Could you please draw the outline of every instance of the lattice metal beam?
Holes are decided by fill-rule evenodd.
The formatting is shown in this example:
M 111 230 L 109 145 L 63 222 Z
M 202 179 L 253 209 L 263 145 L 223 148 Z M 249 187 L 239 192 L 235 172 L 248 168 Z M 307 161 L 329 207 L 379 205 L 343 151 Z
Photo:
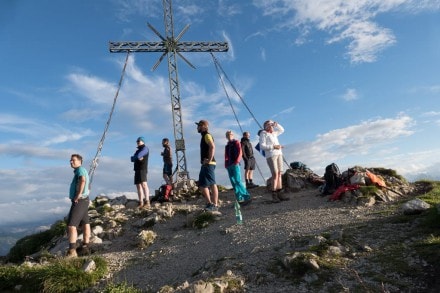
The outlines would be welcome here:
M 141 41 L 137 42 L 110 42 L 110 53 L 118 53 L 130 51 L 131 52 L 169 52 L 169 45 L 164 42 L 152 42 Z M 228 51 L 228 42 L 178 42 L 176 46 L 175 50 L 181 52 L 224 52 Z

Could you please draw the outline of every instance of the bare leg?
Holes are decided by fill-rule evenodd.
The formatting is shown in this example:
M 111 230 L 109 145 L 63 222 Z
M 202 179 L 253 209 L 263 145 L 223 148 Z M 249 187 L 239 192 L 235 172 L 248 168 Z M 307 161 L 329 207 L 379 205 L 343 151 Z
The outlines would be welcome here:
M 277 175 L 279 173 L 273 172 L 272 174 L 271 181 L 272 187 L 272 191 L 276 191 L 277 189 L 277 184 L 278 180 Z
M 212 203 L 211 200 L 209 189 L 208 187 L 200 187 L 200 190 L 205 199 L 206 199 L 207 203 Z
M 282 175 L 280 171 L 277 175 L 277 190 L 282 189 Z
M 139 203 L 139 207 L 142 207 L 143 206 L 143 202 L 144 192 L 142 186 L 142 184 L 136 184 L 137 191 L 138 193 Z
M 166 183 L 166 184 L 171 185 L 172 185 L 172 181 L 171 177 L 166 174 L 163 174 L 163 177 Z
M 68 237 L 69 243 L 76 243 L 78 235 L 77 234 L 77 228 L 74 226 L 68 226 Z
M 247 170 L 249 171 L 248 176 L 247 180 L 248 178 L 252 184 L 253 178 L 253 170 Z
M 211 186 L 211 189 L 213 202 L 215 206 L 218 206 L 218 188 L 216 184 L 215 184 Z
M 143 182 L 142 185 L 144 191 L 146 203 L 147 208 L 148 207 L 150 207 L 150 195 L 149 188 L 147 182 Z
M 83 229 L 83 244 L 88 244 L 90 241 L 91 231 L 90 224 L 84 224 Z
M 245 170 L 245 179 L 247 183 L 250 178 L 251 180 L 250 175 L 251 170 Z

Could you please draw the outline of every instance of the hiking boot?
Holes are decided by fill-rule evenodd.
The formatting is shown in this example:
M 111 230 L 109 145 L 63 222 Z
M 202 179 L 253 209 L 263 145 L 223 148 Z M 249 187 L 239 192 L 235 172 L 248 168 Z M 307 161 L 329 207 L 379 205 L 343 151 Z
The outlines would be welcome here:
M 69 249 L 66 254 L 66 258 L 76 258 L 78 255 L 76 249 Z
M 252 200 L 250 197 L 249 199 L 243 200 L 238 202 L 240 206 L 243 206 L 241 207 L 249 205 L 252 201 Z
M 278 203 L 280 202 L 280 198 L 279 200 L 277 192 L 272 192 L 272 202 L 274 203 Z
M 87 256 L 91 254 L 91 251 L 89 247 L 87 246 L 83 246 L 79 247 L 77 251 L 78 255 L 83 256 Z
M 205 206 L 204 211 L 218 211 L 218 207 L 215 205 L 211 203 L 209 203 Z
M 249 183 L 247 187 L 247 188 L 251 189 L 260 186 L 253 183 Z
M 291 199 L 280 192 L 278 192 L 277 196 L 280 201 L 287 201 Z
M 205 208 L 204 210 L 206 211 L 215 212 L 213 211 L 218 211 L 218 207 L 216 205 L 212 204 L 208 204 Z

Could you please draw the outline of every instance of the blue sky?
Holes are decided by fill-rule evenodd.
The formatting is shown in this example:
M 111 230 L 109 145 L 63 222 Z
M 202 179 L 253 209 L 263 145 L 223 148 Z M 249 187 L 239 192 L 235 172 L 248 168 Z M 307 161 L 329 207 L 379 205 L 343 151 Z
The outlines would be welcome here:
M 323 1 L 305 0 L 173 0 L 175 34 L 189 24 L 190 28 L 182 37 L 181 41 L 228 41 L 230 52 L 215 55 L 228 76 L 260 124 L 267 119 L 278 121 L 287 130 L 280 138 L 287 162 L 302 161 L 321 176 L 326 165 L 334 161 L 343 169 L 356 165 L 391 168 L 408 178 L 440 178 L 439 136 L 440 116 L 440 0 L 364 0 L 354 1 L 332 0 Z M 0 224 L 6 224 L 65 217 L 69 207 L 67 194 L 72 175 L 69 160 L 71 153 L 82 153 L 87 169 L 95 153 L 114 98 L 126 54 L 108 52 L 108 41 L 158 41 L 158 37 L 147 27 L 147 21 L 164 35 L 162 0 L 39 1 L 9 0 L 0 2 L 0 102 Z M 131 55 L 110 128 L 94 178 L 92 197 L 99 194 L 136 196 L 130 157 L 135 150 L 137 136 L 145 136 L 151 151 L 148 178 L 151 191 L 162 185 L 161 138 L 174 138 L 166 58 L 155 71 L 150 71 L 161 53 L 137 53 Z M 217 144 L 218 184 L 229 185 L 222 162 L 225 130 L 239 130 L 209 53 L 185 53 L 185 57 L 196 66 L 195 70 L 179 59 L 178 67 L 187 162 L 191 178 L 197 178 L 199 167 L 199 137 L 193 121 L 208 119 Z M 228 85 L 228 92 L 243 128 L 251 132 L 254 145 L 259 126 Z M 270 175 L 263 159 L 259 157 L 258 162 L 263 174 L 254 173 L 258 184 Z

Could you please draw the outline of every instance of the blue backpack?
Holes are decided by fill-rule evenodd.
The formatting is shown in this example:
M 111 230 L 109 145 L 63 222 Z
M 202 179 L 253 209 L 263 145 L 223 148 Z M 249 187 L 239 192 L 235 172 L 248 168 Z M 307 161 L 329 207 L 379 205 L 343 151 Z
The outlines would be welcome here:
M 304 163 L 297 161 L 290 163 L 290 167 L 293 169 L 300 170 L 306 170 L 307 168 L 307 167 Z

